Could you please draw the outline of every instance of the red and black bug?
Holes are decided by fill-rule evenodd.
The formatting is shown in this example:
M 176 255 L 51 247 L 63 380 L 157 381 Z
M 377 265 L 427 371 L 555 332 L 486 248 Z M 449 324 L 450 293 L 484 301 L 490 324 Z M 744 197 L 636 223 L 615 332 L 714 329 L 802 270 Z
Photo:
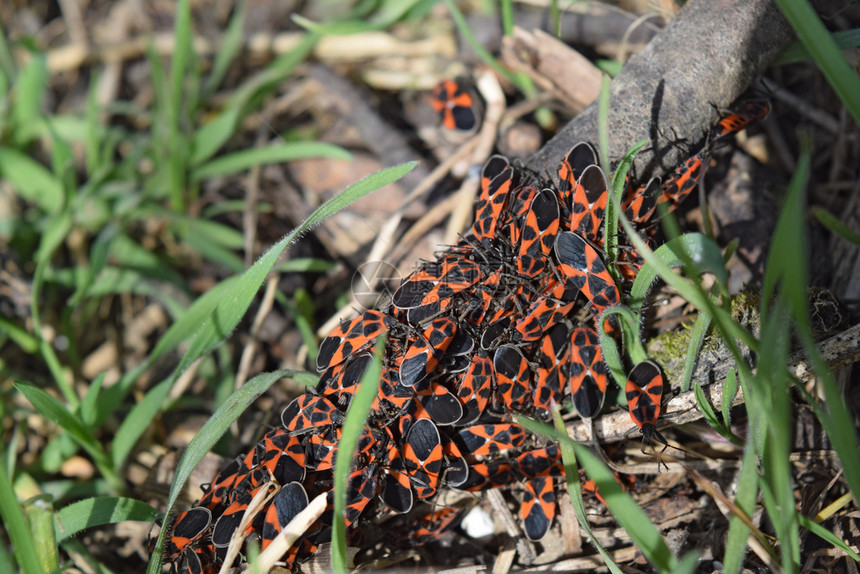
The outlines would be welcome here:
M 713 142 L 718 139 L 742 130 L 765 119 L 771 110 L 771 105 L 769 101 L 764 99 L 755 99 L 738 103 L 733 106 L 728 115 L 723 116 L 712 130 L 709 137 L 709 142 Z
M 479 110 L 475 99 L 471 92 L 459 81 L 447 79 L 439 83 L 433 90 L 431 98 L 431 104 L 433 108 L 439 115 L 442 125 L 449 130 L 470 131 L 477 127 L 479 120 Z
M 433 496 L 437 490 L 443 462 L 443 450 L 438 429 L 431 419 L 418 419 L 410 426 L 402 452 L 402 459 L 407 473 L 412 481 L 412 487 L 417 498 L 421 499 Z
M 507 159 L 500 156 L 492 156 L 485 166 L 482 174 L 481 185 L 481 191 L 475 205 L 475 221 L 472 228 L 473 234 L 478 241 L 490 241 L 495 238 L 497 225 L 502 214 L 507 206 L 511 191 L 516 188 L 518 181 L 518 171 L 508 164 Z M 504 163 L 504 167 L 500 171 L 496 170 Z
M 275 495 L 266 512 L 261 533 L 261 549 L 264 550 L 298 514 L 308 506 L 309 500 L 305 489 L 300 482 L 292 482 L 282 487 L 280 491 Z
M 526 401 L 530 393 L 531 383 L 530 385 L 531 375 L 528 362 L 517 347 L 510 345 L 503 345 L 496 350 L 493 361 L 496 386 L 496 400 L 503 402 L 509 412 L 523 412 L 526 408 Z
M 506 461 L 497 461 L 489 460 L 471 464 L 469 468 L 469 476 L 466 482 L 459 486 L 460 489 L 470 491 L 478 491 L 508 486 L 514 479 L 513 467 L 511 463 Z
M 562 461 L 560 448 L 556 445 L 552 444 L 545 447 L 528 451 L 517 456 L 515 460 L 515 470 L 521 476 L 528 479 L 532 479 L 546 477 L 560 477 L 564 476 L 564 467 Z
M 673 210 L 696 188 L 704 174 L 705 164 L 708 160 L 709 154 L 707 146 L 688 159 L 671 174 L 661 187 L 661 191 L 657 198 L 657 204 L 668 203 L 667 207 L 669 211 Z
M 368 505 L 380 492 L 381 486 L 377 472 L 377 467 L 374 462 L 369 465 L 352 471 L 347 479 L 346 502 L 344 517 L 347 527 L 354 525 Z
M 534 298 L 534 302 L 523 312 L 521 317 L 517 319 L 511 336 L 513 341 L 518 343 L 538 341 L 544 333 L 566 317 L 572 310 L 578 291 L 575 287 L 559 281 L 554 276 L 550 276 L 547 284 L 538 297 Z
M 561 404 L 564 399 L 564 391 L 562 381 L 568 371 L 570 352 L 568 348 L 569 344 L 568 325 L 559 322 L 545 332 L 540 340 L 535 356 L 537 363 L 533 396 L 533 403 L 535 408 L 549 413 L 553 407 Z
M 567 282 L 581 291 L 595 308 L 599 312 L 620 302 L 620 295 L 617 287 L 595 248 L 590 245 L 578 234 L 571 232 L 560 232 L 557 237 L 555 249 L 559 264 L 559 269 Z
M 637 364 L 629 373 L 625 391 L 631 418 L 643 435 L 643 453 L 645 443 L 656 440 L 664 445 L 663 451 L 668 447 L 668 443 L 656 428 L 656 423 L 660 416 L 662 406 L 661 403 L 664 383 L 662 373 L 658 365 L 651 361 L 644 361 Z
M 241 458 L 236 458 L 223 468 L 210 485 L 200 485 L 204 491 L 204 495 L 198 503 L 198 506 L 205 507 L 214 512 L 221 509 L 222 504 L 226 501 L 228 495 L 233 487 L 240 482 L 249 469 L 243 468 L 244 464 Z
M 349 358 L 345 361 L 329 368 L 322 374 L 316 387 L 316 392 L 342 407 L 348 406 L 368 365 L 372 362 L 372 353 L 360 353 Z
M 426 378 L 438 365 L 448 347 L 454 339 L 457 332 L 457 326 L 453 319 L 446 317 L 440 317 L 430 322 L 424 331 L 407 349 L 403 360 L 400 366 L 400 382 L 403 386 L 412 387 Z
M 589 142 L 579 142 L 570 149 L 558 166 L 558 183 L 557 187 L 559 203 L 562 209 L 565 220 L 569 219 L 572 200 L 574 189 L 578 180 L 587 167 L 597 164 L 597 152 Z
M 516 262 L 518 274 L 531 278 L 536 277 L 546 269 L 548 256 L 552 249 L 559 229 L 559 208 L 557 198 L 550 189 L 542 189 L 532 200 L 520 233 L 519 256 Z
M 295 399 L 284 409 L 281 415 L 281 420 L 284 427 L 294 435 L 308 433 L 320 427 L 336 425 L 341 425 L 345 419 L 345 414 L 326 398 L 314 395 L 306 392 Z
M 505 450 L 522 446 L 526 439 L 525 429 L 518 425 L 510 423 L 496 423 L 492 424 L 483 424 L 470 426 L 459 431 L 459 439 L 466 452 L 475 455 L 493 455 Z
M 441 435 L 443 449 L 443 453 L 445 461 L 444 478 L 447 484 L 453 487 L 458 487 L 465 483 L 468 479 L 469 473 L 469 465 L 459 448 L 452 438 L 444 434 Z
M 175 521 L 166 542 L 165 551 L 165 559 L 169 561 L 178 559 L 180 555 L 202 537 L 212 522 L 212 514 L 209 509 L 197 506 L 182 512 Z
M 539 540 L 543 538 L 549 529 L 555 514 L 556 505 L 552 479 L 544 477 L 530 479 L 525 482 L 520 509 L 520 515 L 527 537 L 532 540 Z
M 474 262 L 459 256 L 446 256 L 438 262 L 427 263 L 407 278 L 395 292 L 392 301 L 396 307 L 403 309 L 411 309 L 429 305 L 449 299 L 455 294 L 472 286 L 483 278 L 480 267 Z
M 454 507 L 444 507 L 433 511 L 419 518 L 417 521 L 413 522 L 402 542 L 406 544 L 420 546 L 439 539 L 442 535 L 451 530 L 455 527 L 464 513 L 465 509 Z
M 573 189 L 572 205 L 569 230 L 580 234 L 588 240 L 600 244 L 601 229 L 605 213 L 608 194 L 608 184 L 605 174 L 599 166 L 591 165 L 584 170 L 578 179 Z
M 469 425 L 478 420 L 488 404 L 492 390 L 493 365 L 484 349 L 478 349 L 473 357 L 468 369 L 463 373 L 458 385 L 457 394 L 463 408 L 463 413 L 458 424 Z
M 609 372 L 603 358 L 597 332 L 589 327 L 578 327 L 571 332 L 570 359 L 569 365 L 570 385 L 571 393 L 574 405 L 581 417 L 588 419 L 595 417 L 602 408 L 606 392 Z
M 435 423 L 439 426 L 443 426 L 455 424 L 462 418 L 463 412 L 463 408 L 456 395 L 441 384 L 434 382 L 424 388 L 416 390 L 416 394 L 421 405 Z
M 239 491 L 235 501 L 231 504 L 226 509 L 216 522 L 212 532 L 212 543 L 216 548 L 227 547 L 235 531 L 239 526 L 243 519 L 244 515 L 256 492 L 246 491 Z
M 364 349 L 372 344 L 381 335 L 397 324 L 397 321 L 388 315 L 376 310 L 366 310 L 362 315 L 342 324 L 334 329 L 321 343 L 316 362 L 317 369 L 321 372 L 334 365 L 341 363 L 354 353 Z
M 306 457 L 304 448 L 300 437 L 291 435 L 284 427 L 277 427 L 265 435 L 263 439 L 264 453 L 260 461 L 263 468 L 280 484 L 288 484 L 294 482 L 301 482 L 305 476 L 305 467 Z
M 654 177 L 644 186 L 637 188 L 629 188 L 627 195 L 621 203 L 621 207 L 624 211 L 625 215 L 631 222 L 638 223 L 643 223 L 649 220 L 652 216 L 656 207 L 662 183 L 660 178 Z

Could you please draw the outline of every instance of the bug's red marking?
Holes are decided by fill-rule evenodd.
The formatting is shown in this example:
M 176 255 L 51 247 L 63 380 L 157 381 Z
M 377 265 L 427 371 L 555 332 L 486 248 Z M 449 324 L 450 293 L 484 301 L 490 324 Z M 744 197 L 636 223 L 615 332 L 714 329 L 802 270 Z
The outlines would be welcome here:
M 523 522 L 524 530 L 528 538 L 532 540 L 539 540 L 543 538 L 549 529 L 555 514 L 556 505 L 552 479 L 547 477 L 529 479 L 525 483 L 520 509 L 520 517 Z
M 620 294 L 617 287 L 595 248 L 590 245 L 578 234 L 571 232 L 560 232 L 556 240 L 555 249 L 559 264 L 559 269 L 568 283 L 580 290 L 599 312 L 620 302 Z
M 606 392 L 609 372 L 604 362 L 597 332 L 589 327 L 578 327 L 571 332 L 571 353 L 569 366 L 570 382 L 570 389 L 574 405 L 581 417 L 588 419 L 595 417 L 602 408 Z
M 630 416 L 643 435 L 643 453 L 645 442 L 651 443 L 656 440 L 664 445 L 663 451 L 668 447 L 668 443 L 656 428 L 656 424 L 661 412 L 661 405 L 664 383 L 662 373 L 658 365 L 651 361 L 644 361 L 637 364 L 629 373 L 625 390 Z
M 657 204 L 666 203 L 669 211 L 673 210 L 696 188 L 704 174 L 704 167 L 709 155 L 708 149 L 704 148 L 689 158 L 674 171 L 664 183 L 657 199 Z
M 492 424 L 479 424 L 459 430 L 459 439 L 466 452 L 476 455 L 493 455 L 505 450 L 522 446 L 526 439 L 525 429 L 518 425 L 510 423 L 496 423 Z
M 471 131 L 477 127 L 479 118 L 478 106 L 472 94 L 462 83 L 455 80 L 447 79 L 439 83 L 433 90 L 431 98 L 431 104 L 433 108 L 439 115 L 441 123 L 446 129 L 464 131 Z
M 354 353 L 369 347 L 377 338 L 398 323 L 391 316 L 375 310 L 366 310 L 362 315 L 342 324 L 334 329 L 321 343 L 316 362 L 317 369 L 321 372 L 334 365 L 341 363 Z

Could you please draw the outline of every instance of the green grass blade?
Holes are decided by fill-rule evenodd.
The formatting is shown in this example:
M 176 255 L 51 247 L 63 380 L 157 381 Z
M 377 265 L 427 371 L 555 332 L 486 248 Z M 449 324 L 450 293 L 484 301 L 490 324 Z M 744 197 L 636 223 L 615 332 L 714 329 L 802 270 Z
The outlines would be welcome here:
M 16 150 L 8 148 L 0 148 L 0 176 L 11 184 L 25 200 L 32 202 L 48 213 L 57 213 L 62 207 L 65 199 L 65 195 L 62 183 L 45 167 L 28 156 Z
M 279 272 L 294 273 L 312 272 L 319 273 L 323 273 L 337 269 L 337 264 L 327 260 L 311 258 L 298 258 L 286 261 L 275 266 L 274 270 Z
M 224 34 L 221 44 L 216 54 L 212 69 L 204 84 L 203 91 L 204 96 L 211 96 L 221 84 L 231 64 L 241 49 L 243 40 L 243 31 L 247 4 L 246 0 L 239 0 L 235 5 L 233 15 Z
M 351 154 L 339 146 L 318 142 L 285 142 L 285 143 L 266 147 L 240 151 L 225 155 L 200 166 L 192 171 L 191 180 L 196 182 L 211 177 L 229 175 L 244 171 L 256 165 L 285 162 L 316 157 L 325 157 L 335 159 L 352 160 Z
M 44 572 L 56 572 L 59 568 L 59 560 L 57 544 L 53 524 L 54 510 L 51 497 L 46 495 L 36 495 L 24 503 L 24 510 L 32 535 L 40 565 Z
M 243 116 L 246 107 L 251 100 L 271 90 L 290 74 L 295 67 L 309 55 L 319 38 L 316 34 L 309 34 L 292 50 L 276 59 L 264 70 L 238 88 L 228 105 L 216 119 L 197 130 L 192 138 L 189 164 L 193 166 L 199 165 L 214 155 L 232 136 L 239 121 Z
M 48 84 L 48 72 L 46 59 L 43 54 L 31 53 L 30 61 L 20 71 L 14 82 L 14 97 L 11 107 L 11 117 L 16 129 L 12 134 L 16 145 L 22 147 L 36 137 L 43 124 L 42 105 Z
M 189 165 L 196 166 L 212 157 L 233 135 L 241 115 L 240 107 L 232 106 L 225 109 L 214 119 L 197 129 L 191 141 L 191 154 L 189 158 Z
M 852 230 L 847 225 L 825 209 L 819 208 L 815 208 L 812 213 L 821 223 L 837 235 L 846 240 L 856 245 L 860 245 L 860 235 Z
M 72 413 L 57 399 L 43 390 L 27 383 L 17 382 L 12 385 L 22 393 L 38 412 L 48 420 L 54 422 L 91 455 L 95 463 L 106 479 L 116 490 L 121 490 L 122 484 L 101 444 L 95 438 L 80 419 Z
M 189 0 L 179 0 L 176 10 L 174 33 L 174 51 L 172 57 L 170 76 L 170 93 L 167 105 L 169 155 L 168 159 L 170 201 L 174 211 L 183 213 L 185 204 L 186 164 L 188 153 L 188 147 L 182 132 L 181 124 L 186 113 L 191 113 L 195 106 L 194 95 L 189 95 L 190 89 L 186 81 L 186 73 L 193 57 L 191 19 Z
M 850 558 L 856 562 L 860 562 L 860 556 L 845 542 L 839 538 L 832 532 L 828 530 L 805 515 L 799 514 L 798 517 L 800 525 L 809 530 L 814 534 L 847 554 Z
M 750 517 L 754 509 L 758 488 L 758 477 L 756 466 L 755 445 L 751 434 L 749 435 L 744 452 L 739 476 L 735 504 Z M 741 570 L 747 547 L 747 542 L 750 532 L 748 528 L 740 518 L 733 516 L 730 520 L 724 557 L 724 573 L 729 574 L 737 574 Z
M 503 67 L 481 43 L 477 39 L 471 30 L 463 14 L 457 6 L 455 0 L 445 0 L 455 24 L 465 40 L 485 64 L 489 66 L 500 76 L 515 85 L 522 90 L 521 83 L 517 75 L 510 72 L 507 68 Z
M 208 353 L 233 331 L 246 312 L 271 269 L 286 248 L 304 233 L 335 213 L 343 209 L 354 201 L 400 178 L 414 169 L 416 162 L 411 162 L 385 169 L 365 177 L 322 205 L 293 231 L 272 247 L 251 267 L 241 277 L 221 300 L 197 332 L 188 350 L 171 376 L 149 391 L 143 400 L 132 409 L 116 433 L 112 453 L 115 464 L 118 468 L 158 411 L 176 379 L 196 360 Z
M 678 237 L 667 242 L 654 251 L 654 255 L 666 266 L 670 268 L 677 268 L 683 265 L 685 257 L 693 263 L 699 273 L 708 272 L 713 273 L 723 285 L 728 283 L 728 274 L 725 268 L 723 256 L 717 244 L 705 235 L 698 233 L 690 233 Z M 635 278 L 630 295 L 629 306 L 635 311 L 639 310 L 658 275 L 657 267 L 653 264 L 646 261 Z
M 622 159 L 613 174 L 606 173 L 606 177 L 611 177 L 608 190 L 609 200 L 606 205 L 604 221 L 604 229 L 605 247 L 607 259 L 614 264 L 608 267 L 616 281 L 620 281 L 620 275 L 614 263 L 618 258 L 618 214 L 620 210 L 620 201 L 625 189 L 627 174 L 638 152 L 647 144 L 647 140 L 642 140 L 634 146 Z
M 860 126 L 860 80 L 841 53 L 836 43 L 809 2 L 805 0 L 776 0 L 777 4 L 803 44 L 821 69 L 830 84 L 853 116 L 856 123 Z
M 283 370 L 259 375 L 253 378 L 232 394 L 229 398 L 211 417 L 190 442 L 178 465 L 172 482 L 165 515 L 170 516 L 181 492 L 192 471 L 242 412 L 274 383 L 279 380 L 292 375 L 293 371 Z M 162 557 L 167 529 L 163 528 L 160 533 L 151 559 L 147 569 L 147 574 L 157 574 L 161 572 Z
M 809 53 L 800 41 L 795 41 L 784 50 L 773 63 L 778 66 L 808 61 L 812 58 Z M 839 50 L 848 50 L 860 46 L 860 28 L 853 28 L 855 29 L 831 32 L 833 40 Z
M 616 481 L 612 471 L 595 455 L 587 448 L 575 442 L 569 437 L 542 423 L 514 414 L 514 421 L 531 432 L 571 446 L 589 477 L 594 480 L 610 511 L 619 523 L 658 571 L 665 572 L 678 567 L 678 561 L 666 544 L 656 527 L 628 493 L 626 493 Z
M 159 359 L 192 337 L 209 317 L 222 299 L 231 291 L 240 277 L 235 275 L 222 281 L 195 300 L 185 313 L 164 333 L 144 362 L 127 373 L 115 384 L 103 391 L 98 406 L 96 421 L 96 426 L 101 425 L 120 405 L 122 400 L 129 391 L 136 380 Z
M 692 380 L 693 372 L 707 333 L 711 323 L 711 316 L 706 310 L 699 313 L 690 333 L 690 338 L 680 385 L 681 391 L 685 392 L 689 391 Z M 711 301 L 716 305 L 717 302 L 715 298 Z
M 383 3 L 373 14 L 365 18 L 326 23 L 318 23 L 293 13 L 291 17 L 295 23 L 309 31 L 322 35 L 348 35 L 358 33 L 386 29 L 404 18 L 412 8 L 419 4 L 423 0 L 397 0 Z
M 99 399 L 106 373 L 101 373 L 89 385 L 80 407 L 80 418 L 82 423 L 89 429 L 94 429 L 97 415 Z
M 628 355 L 635 364 L 647 360 L 647 353 L 639 335 L 639 321 L 635 314 L 625 307 L 618 305 L 606 310 L 599 318 L 600 323 L 604 322 L 607 317 L 614 316 L 618 322 L 622 332 L 622 341 Z M 618 386 L 623 391 L 626 385 L 627 375 L 615 339 L 600 328 L 598 334 L 605 361 Z
M 560 448 L 565 469 L 566 483 L 574 512 L 581 527 L 585 532 L 603 559 L 606 566 L 612 574 L 621 574 L 621 570 L 612 559 L 611 555 L 602 547 L 591 528 L 585 513 L 575 451 L 567 441 L 561 441 Z M 555 409 L 553 416 L 555 430 L 560 434 L 566 434 L 564 422 L 559 411 Z
M 23 511 L 17 499 L 8 471 L 4 456 L 0 458 L 4 459 L 0 467 L 0 517 L 2 517 L 4 528 L 8 536 L 19 567 L 24 574 L 39 574 L 43 572 L 38 560 L 35 545 Z
M 724 382 L 721 400 L 721 412 L 723 420 L 723 424 L 730 428 L 731 422 L 731 418 L 730 414 L 731 410 L 731 404 L 738 391 L 738 384 L 736 372 L 734 368 L 731 368 Z
M 699 384 L 694 384 L 693 387 L 695 397 L 699 408 L 702 412 L 706 421 L 715 431 L 726 439 L 734 444 L 742 444 L 742 441 L 732 433 L 730 429 L 718 418 L 715 410 L 710 404 L 706 395 L 702 388 Z
M 336 573 L 347 572 L 348 568 L 346 548 L 346 536 L 344 516 L 346 504 L 347 483 L 356 447 L 370 412 L 371 406 L 378 393 L 379 383 L 386 340 L 386 335 L 382 334 L 376 341 L 373 359 L 361 379 L 359 389 L 353 397 L 346 415 L 335 461 L 334 476 L 334 503 L 331 551 L 331 560 L 332 570 Z
M 54 524 L 57 540 L 60 542 L 83 531 L 87 528 L 126 521 L 153 522 L 160 514 L 147 503 L 134 499 L 122 497 L 94 497 L 75 502 L 64 507 L 57 512 Z

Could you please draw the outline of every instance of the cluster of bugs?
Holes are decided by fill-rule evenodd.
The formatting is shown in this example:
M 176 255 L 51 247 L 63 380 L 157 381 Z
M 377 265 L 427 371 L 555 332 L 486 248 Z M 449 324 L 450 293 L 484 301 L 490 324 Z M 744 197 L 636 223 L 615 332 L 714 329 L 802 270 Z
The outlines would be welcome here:
M 559 446 L 512 422 L 516 413 L 547 420 L 552 410 L 570 405 L 586 420 L 599 415 L 610 379 L 599 342 L 599 331 L 615 336 L 616 327 L 602 313 L 623 300 L 623 286 L 613 279 L 603 255 L 603 220 L 608 199 L 607 180 L 591 143 L 574 145 L 560 162 L 555 181 L 549 182 L 497 154 L 484 164 L 472 228 L 460 241 L 422 264 L 401 283 L 386 308 L 368 310 L 335 328 L 322 342 L 314 365 L 321 374 L 317 385 L 285 406 L 279 424 L 243 457 L 235 459 L 204 487 L 205 495 L 171 524 L 165 559 L 179 571 L 213 572 L 222 566 L 232 538 L 256 539 L 264 550 L 311 498 L 329 492 L 329 509 L 281 559 L 288 570 L 312 556 L 331 537 L 333 470 L 347 410 L 372 359 L 375 342 L 384 333 L 387 337 L 377 395 L 360 437 L 347 483 L 345 524 L 352 534 L 364 518 L 411 513 L 408 530 L 397 543 L 424 544 L 458 524 L 460 509 L 428 505 L 443 487 L 474 491 L 505 487 L 520 489 L 520 515 L 525 535 L 536 541 L 548 532 L 556 513 L 555 486 L 564 473 Z M 743 128 L 767 111 L 762 102 L 720 120 L 704 150 L 685 163 L 663 184 L 656 180 L 625 193 L 621 205 L 632 222 L 647 224 L 660 202 L 673 209 L 696 186 L 711 141 Z M 664 383 L 659 366 L 649 360 L 632 367 L 625 390 L 632 420 L 646 438 L 666 442 L 656 429 Z M 456 128 L 468 103 L 454 82 L 437 88 L 441 118 Z M 624 277 L 636 276 L 638 256 L 628 249 Z M 244 515 L 260 492 L 268 496 L 249 521 Z

